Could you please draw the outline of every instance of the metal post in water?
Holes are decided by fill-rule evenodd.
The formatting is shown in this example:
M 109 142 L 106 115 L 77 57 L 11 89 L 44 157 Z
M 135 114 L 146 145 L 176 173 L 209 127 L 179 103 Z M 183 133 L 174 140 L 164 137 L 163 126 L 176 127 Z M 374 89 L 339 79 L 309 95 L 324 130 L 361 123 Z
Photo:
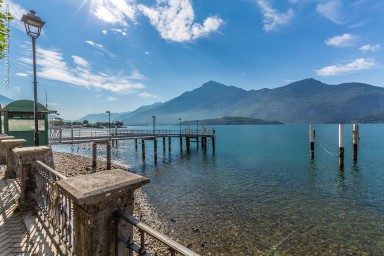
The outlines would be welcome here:
M 344 168 L 344 124 L 339 124 L 339 168 L 342 169 Z
M 312 124 L 311 126 L 310 124 L 309 129 L 309 134 L 310 150 L 310 155 L 311 159 L 314 159 L 314 146 L 315 134 L 315 130 Z
M 359 127 L 357 123 L 355 123 L 354 125 L 353 123 L 352 135 L 353 151 L 353 161 L 357 161 L 357 157 L 358 153 L 357 154 L 358 149 L 359 133 Z

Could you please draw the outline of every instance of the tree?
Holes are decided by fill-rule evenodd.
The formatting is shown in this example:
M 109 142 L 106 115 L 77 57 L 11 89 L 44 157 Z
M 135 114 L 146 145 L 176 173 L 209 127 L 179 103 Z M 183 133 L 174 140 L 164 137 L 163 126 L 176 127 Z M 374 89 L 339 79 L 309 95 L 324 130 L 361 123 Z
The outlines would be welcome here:
M 5 52 L 8 48 L 8 41 L 9 33 L 8 22 L 12 20 L 14 20 L 13 19 L 12 15 L 8 12 L 0 12 L 0 59 L 2 59 L 8 54 L 5 54 Z M 0 0 L 0 9 L 2 9 L 3 0 Z
M 84 125 L 88 125 L 89 124 L 88 120 L 83 120 L 82 123 Z

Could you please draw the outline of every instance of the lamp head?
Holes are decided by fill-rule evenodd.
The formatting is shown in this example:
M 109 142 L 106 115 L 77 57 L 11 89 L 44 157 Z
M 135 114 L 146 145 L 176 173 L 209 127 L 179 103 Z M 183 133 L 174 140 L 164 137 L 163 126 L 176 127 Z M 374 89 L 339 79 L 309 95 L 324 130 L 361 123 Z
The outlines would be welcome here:
M 26 31 L 29 36 L 33 38 L 37 38 L 40 35 L 42 27 L 44 26 L 45 22 L 41 20 L 41 18 L 37 16 L 36 17 L 36 12 L 33 10 L 29 10 L 31 11 L 27 14 L 23 15 L 21 21 L 24 23 Z

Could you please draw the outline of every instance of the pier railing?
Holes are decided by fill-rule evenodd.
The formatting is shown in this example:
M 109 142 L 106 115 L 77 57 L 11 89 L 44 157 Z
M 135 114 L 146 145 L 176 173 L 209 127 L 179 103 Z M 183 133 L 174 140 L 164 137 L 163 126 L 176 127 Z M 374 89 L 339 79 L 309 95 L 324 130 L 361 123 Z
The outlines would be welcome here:
M 49 128 L 49 137 L 51 144 L 65 142 L 71 142 L 82 140 L 92 141 L 99 140 L 107 139 L 136 138 L 153 136 L 158 137 L 169 137 L 204 136 L 209 137 L 214 136 L 214 130 L 203 129 L 201 130 L 193 129 L 173 130 L 159 129 L 153 130 L 149 129 L 145 130 L 141 129 L 123 129 L 111 128 L 110 133 L 108 129 L 71 128 Z
M 168 248 L 169 252 L 171 256 L 179 255 L 188 256 L 199 256 L 197 254 L 186 247 L 178 243 L 161 233 L 155 230 L 149 226 L 130 215 L 122 211 L 116 211 L 114 215 L 116 218 L 120 218 L 126 221 L 134 226 L 139 231 L 140 235 L 140 243 L 134 241 L 132 237 L 127 237 L 129 238 L 119 236 L 116 232 L 116 243 L 122 242 L 130 249 L 130 256 L 133 251 L 140 255 L 152 255 L 147 252 L 145 239 L 145 234 L 150 236 Z M 115 247 L 118 248 L 117 244 Z

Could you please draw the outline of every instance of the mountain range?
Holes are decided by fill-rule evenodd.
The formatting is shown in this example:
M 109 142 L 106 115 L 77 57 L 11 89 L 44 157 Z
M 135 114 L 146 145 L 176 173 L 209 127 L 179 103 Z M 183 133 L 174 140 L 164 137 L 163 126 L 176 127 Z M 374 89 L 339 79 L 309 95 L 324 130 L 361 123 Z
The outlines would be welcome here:
M 246 90 L 233 86 L 228 86 L 211 80 L 195 90 L 186 92 L 179 96 L 166 102 L 141 107 L 133 111 L 114 115 L 114 120 L 122 121 L 126 125 L 147 125 L 152 123 L 152 116 L 156 116 L 156 124 L 177 124 L 179 119 L 186 120 L 213 119 L 225 117 L 246 117 L 268 121 L 277 121 L 285 123 L 326 123 L 349 122 L 356 120 L 361 120 L 365 117 L 384 114 L 384 88 L 356 82 L 331 85 L 309 78 L 280 87 L 272 89 Z M 107 117 L 103 112 L 103 121 Z M 80 120 L 88 119 L 88 115 Z

